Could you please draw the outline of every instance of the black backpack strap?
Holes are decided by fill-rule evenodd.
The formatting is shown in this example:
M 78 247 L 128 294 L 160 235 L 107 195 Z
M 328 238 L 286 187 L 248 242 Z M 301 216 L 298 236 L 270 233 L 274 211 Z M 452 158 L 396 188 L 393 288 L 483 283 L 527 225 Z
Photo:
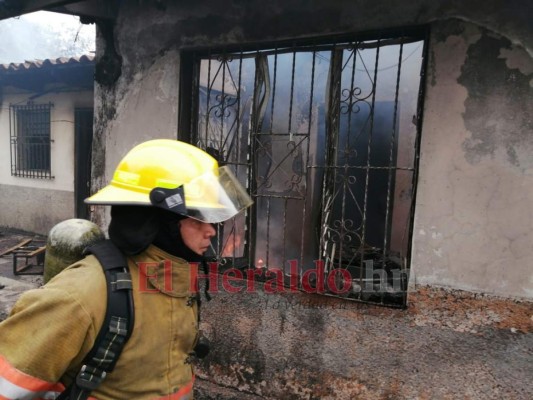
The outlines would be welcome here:
M 134 320 L 134 311 L 131 276 L 129 272 L 127 261 L 118 248 L 109 240 L 104 240 L 91 245 L 84 254 L 93 254 L 98 260 L 102 267 L 106 277 L 107 289 L 107 307 L 104 321 L 93 346 L 82 362 L 82 367 L 73 383 L 57 399 L 83 400 L 88 398 L 91 391 L 100 385 L 108 373 L 113 370 L 125 345 L 133 330 Z

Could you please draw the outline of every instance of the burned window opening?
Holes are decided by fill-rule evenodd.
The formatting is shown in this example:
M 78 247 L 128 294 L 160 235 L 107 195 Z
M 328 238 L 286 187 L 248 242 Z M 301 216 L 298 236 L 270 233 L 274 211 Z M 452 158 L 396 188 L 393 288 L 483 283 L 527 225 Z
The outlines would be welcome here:
M 334 41 L 317 45 L 288 46 L 274 45 L 270 48 L 235 52 L 210 50 L 186 55 L 191 73 L 188 93 L 180 93 L 188 107 L 179 122 L 191 135 L 185 139 L 215 155 L 221 163 L 232 166 L 236 175 L 247 188 L 256 203 L 248 212 L 220 226 L 211 256 L 225 268 L 254 269 L 256 279 L 270 280 L 275 270 L 282 270 L 281 284 L 292 285 L 296 274 L 298 289 L 317 290 L 324 286 L 324 293 L 361 301 L 396 306 L 405 306 L 417 165 L 425 34 L 370 39 Z
M 53 179 L 51 172 L 51 148 L 50 125 L 50 114 L 53 103 L 43 104 L 36 104 L 29 102 L 25 105 L 10 105 L 10 143 L 11 175 L 18 177 L 45 179 Z

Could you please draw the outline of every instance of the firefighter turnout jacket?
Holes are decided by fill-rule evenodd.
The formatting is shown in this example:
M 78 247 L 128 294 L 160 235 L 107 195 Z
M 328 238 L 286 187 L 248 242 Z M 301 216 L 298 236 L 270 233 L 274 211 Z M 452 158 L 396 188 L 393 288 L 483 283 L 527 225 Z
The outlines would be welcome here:
M 9 318 L 0 324 L 0 399 L 53 399 L 70 384 L 80 370 L 82 360 L 91 349 L 103 322 L 107 303 L 106 280 L 101 267 L 95 257 L 90 255 L 66 269 L 41 288 L 24 293 L 14 307 Z M 151 245 L 139 255 L 127 257 L 132 279 L 135 316 L 133 331 L 114 369 L 92 393 L 90 398 L 104 400 L 131 399 L 166 399 L 187 400 L 192 399 L 193 372 L 189 361 L 198 333 L 198 312 L 195 293 L 191 292 L 191 271 L 188 263 Z

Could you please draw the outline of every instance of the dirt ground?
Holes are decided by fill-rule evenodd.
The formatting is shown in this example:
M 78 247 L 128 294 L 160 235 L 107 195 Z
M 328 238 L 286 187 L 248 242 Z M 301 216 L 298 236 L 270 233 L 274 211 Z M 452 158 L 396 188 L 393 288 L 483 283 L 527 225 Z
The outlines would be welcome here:
M 0 257 L 0 321 L 6 318 L 17 299 L 25 291 L 39 287 L 42 283 L 42 276 L 43 268 L 39 266 L 32 266 L 38 263 L 37 257 L 33 257 L 27 260 L 24 257 L 16 256 L 18 274 L 14 274 L 13 268 L 14 258 L 13 252 Z M 46 238 L 41 236 L 29 233 L 0 228 L 0 254 L 25 240 L 32 239 L 25 248 L 34 249 L 45 244 Z M 25 268 L 27 264 L 31 266 Z

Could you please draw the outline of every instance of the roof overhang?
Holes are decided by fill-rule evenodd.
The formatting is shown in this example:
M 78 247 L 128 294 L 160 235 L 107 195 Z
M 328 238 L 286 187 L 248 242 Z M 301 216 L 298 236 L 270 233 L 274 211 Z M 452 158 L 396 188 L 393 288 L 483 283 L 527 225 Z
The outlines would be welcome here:
M 112 19 L 116 18 L 116 13 L 118 0 L 87 0 L 83 1 L 39 0 L 0 0 L 0 20 L 38 11 L 48 11 L 61 13 L 80 16 L 81 22 L 92 22 L 97 19 Z
M 92 90 L 94 83 L 94 56 L 88 56 L 30 61 L 22 63 L 0 64 L 0 88 L 3 93 L 19 92 L 20 90 L 37 93 L 50 91 L 52 89 L 56 91 L 75 90 Z

